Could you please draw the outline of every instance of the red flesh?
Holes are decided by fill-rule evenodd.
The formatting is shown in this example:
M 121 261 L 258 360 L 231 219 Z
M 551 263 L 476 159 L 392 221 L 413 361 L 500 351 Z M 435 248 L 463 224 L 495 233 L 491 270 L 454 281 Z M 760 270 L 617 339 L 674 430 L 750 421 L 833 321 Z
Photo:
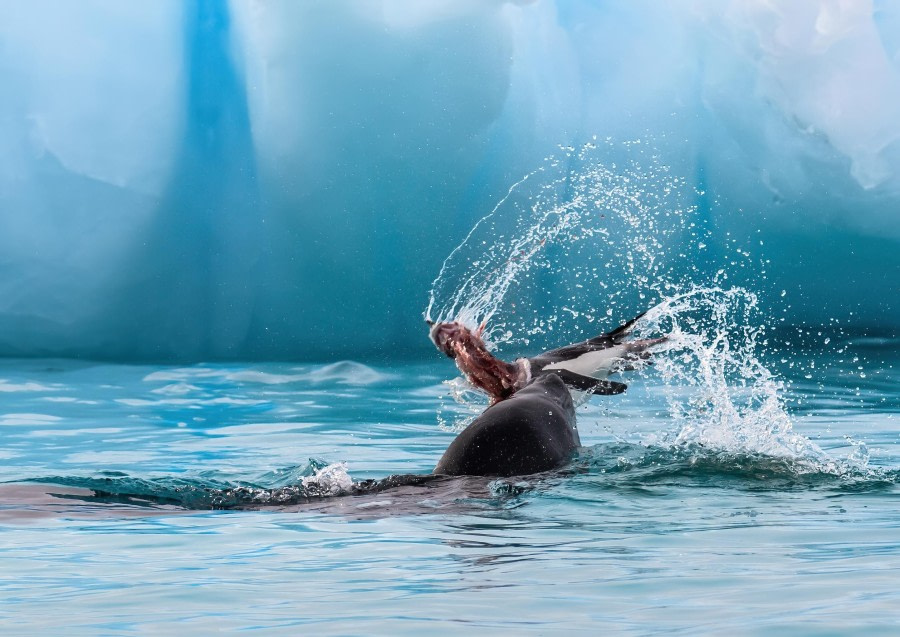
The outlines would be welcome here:
M 458 322 L 436 324 L 431 331 L 431 336 L 437 348 L 456 361 L 457 366 L 471 384 L 485 392 L 491 399 L 492 404 L 512 396 L 518 388 L 519 371 L 517 366 L 498 359 L 489 352 L 480 336 L 480 329 L 474 332 Z

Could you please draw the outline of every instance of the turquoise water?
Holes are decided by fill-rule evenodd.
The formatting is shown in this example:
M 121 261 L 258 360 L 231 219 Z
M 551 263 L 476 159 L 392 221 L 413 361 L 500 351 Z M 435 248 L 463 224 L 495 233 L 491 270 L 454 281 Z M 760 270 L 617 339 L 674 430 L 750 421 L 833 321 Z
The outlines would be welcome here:
M 8 360 L 0 363 L 0 481 L 0 624 L 4 635 L 198 634 L 251 631 L 255 634 L 445 634 L 473 630 L 488 634 L 861 634 L 900 633 L 900 506 L 900 358 L 896 341 L 845 342 L 841 350 L 771 354 L 794 435 L 810 442 L 795 455 L 773 453 L 766 439 L 687 434 L 669 406 L 678 389 L 654 370 L 637 376 L 624 397 L 596 397 L 578 413 L 584 450 L 563 472 L 523 479 L 447 479 L 390 488 L 361 480 L 429 472 L 454 434 L 448 427 L 478 406 L 454 403 L 444 382 L 455 375 L 450 362 L 395 364 L 222 364 L 181 367 L 92 364 L 53 360 Z M 771 437 L 798 442 L 779 429 Z

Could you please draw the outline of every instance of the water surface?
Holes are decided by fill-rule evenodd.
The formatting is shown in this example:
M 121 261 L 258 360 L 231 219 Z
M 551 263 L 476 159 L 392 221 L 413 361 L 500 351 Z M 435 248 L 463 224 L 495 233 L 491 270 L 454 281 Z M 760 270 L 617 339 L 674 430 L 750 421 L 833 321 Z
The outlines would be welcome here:
M 813 353 L 820 375 L 781 364 L 792 429 L 816 444 L 827 456 L 783 457 L 678 441 L 660 381 L 651 374 L 635 380 L 625 397 L 596 397 L 578 413 L 584 449 L 566 471 L 524 479 L 451 479 L 347 497 L 318 497 L 346 488 L 347 481 L 429 472 L 454 434 L 439 427 L 438 417 L 466 411 L 449 398 L 443 381 L 454 376 L 450 362 L 377 366 L 348 362 L 327 365 L 223 364 L 182 367 L 106 365 L 51 360 L 5 361 L 0 365 L 0 459 L 0 538 L 0 621 L 6 634 L 196 634 L 252 630 L 260 635 L 313 630 L 317 634 L 445 634 L 470 629 L 489 634 L 617 633 L 622 634 L 895 634 L 900 631 L 898 473 L 900 462 L 897 348 L 890 343 L 853 345 L 867 361 L 865 377 L 848 375 L 837 354 Z M 226 511 L 198 496 L 241 487 L 257 495 L 303 484 L 321 489 L 287 503 L 242 500 Z

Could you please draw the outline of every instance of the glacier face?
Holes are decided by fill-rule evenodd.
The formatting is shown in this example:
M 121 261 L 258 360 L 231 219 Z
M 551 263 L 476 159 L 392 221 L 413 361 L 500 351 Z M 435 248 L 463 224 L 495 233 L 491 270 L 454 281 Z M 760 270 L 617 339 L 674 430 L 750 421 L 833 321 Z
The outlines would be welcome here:
M 206 0 L 141 3 L 0 0 L 0 80 L 0 354 L 78 356 L 110 359 L 321 358 L 394 355 L 427 347 L 420 313 L 442 260 L 509 187 L 560 145 L 581 145 L 594 136 L 649 140 L 664 163 L 696 188 L 697 220 L 711 229 L 721 253 L 738 237 L 751 241 L 768 264 L 768 278 L 749 282 L 790 322 L 816 324 L 835 318 L 863 329 L 900 329 L 900 6 L 889 0 L 799 0 L 785 4 L 754 0 L 653 2 L 424 0 Z

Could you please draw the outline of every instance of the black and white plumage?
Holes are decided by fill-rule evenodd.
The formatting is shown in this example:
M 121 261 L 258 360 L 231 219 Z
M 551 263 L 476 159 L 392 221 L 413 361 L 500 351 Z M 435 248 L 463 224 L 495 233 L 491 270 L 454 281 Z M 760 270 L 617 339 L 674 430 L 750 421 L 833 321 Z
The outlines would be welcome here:
M 649 359 L 648 348 L 663 342 L 666 337 L 628 341 L 624 340 L 643 313 L 614 330 L 583 341 L 548 351 L 533 357 L 518 360 L 519 364 L 526 366 L 528 374 L 533 378 L 549 372 L 559 375 L 570 389 L 608 395 L 623 393 L 627 387 L 624 383 L 606 380 L 610 375 L 617 372 L 632 370 L 637 361 Z

